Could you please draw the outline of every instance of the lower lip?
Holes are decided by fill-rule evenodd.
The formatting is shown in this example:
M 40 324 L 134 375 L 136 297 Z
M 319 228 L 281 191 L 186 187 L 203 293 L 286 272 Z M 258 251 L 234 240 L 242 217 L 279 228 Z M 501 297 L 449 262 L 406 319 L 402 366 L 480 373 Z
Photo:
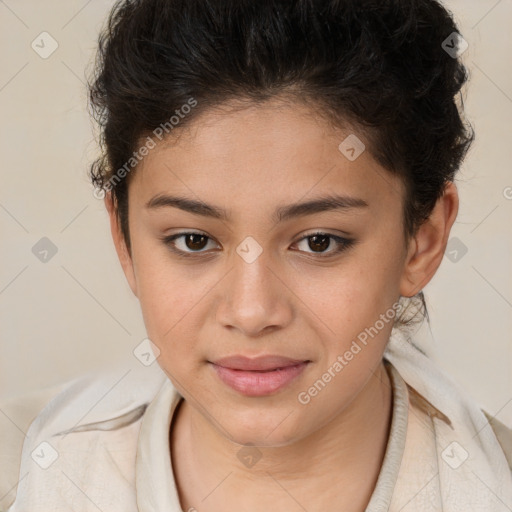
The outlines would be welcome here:
M 308 363 L 306 362 L 280 369 L 266 372 L 248 371 L 230 369 L 211 363 L 220 379 L 226 384 L 235 390 L 246 396 L 262 396 L 272 394 L 283 388 L 303 372 Z

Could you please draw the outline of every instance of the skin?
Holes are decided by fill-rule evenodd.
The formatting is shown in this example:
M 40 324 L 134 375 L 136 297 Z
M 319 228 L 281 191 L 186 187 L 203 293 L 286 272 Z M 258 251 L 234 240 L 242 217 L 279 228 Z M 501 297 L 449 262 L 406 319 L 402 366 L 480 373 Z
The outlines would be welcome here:
M 130 253 L 123 239 L 109 195 L 105 199 L 115 246 L 129 285 L 140 302 L 149 337 L 160 350 L 159 363 L 185 400 L 178 410 L 170 436 L 172 463 L 183 510 L 213 511 L 238 510 L 325 510 L 364 511 L 378 477 L 388 437 L 392 400 L 390 381 L 381 359 L 393 325 L 391 321 L 305 406 L 297 400 L 298 393 L 306 391 L 349 347 L 358 334 L 370 326 L 402 296 L 412 297 L 430 281 L 442 261 L 450 230 L 459 209 L 456 185 L 449 183 L 428 220 L 407 244 L 403 238 L 401 217 L 404 191 L 401 181 L 376 163 L 368 150 L 350 162 L 337 147 L 353 130 L 333 127 L 304 104 L 274 101 L 237 110 L 209 110 L 181 131 L 178 137 L 151 150 L 133 176 L 129 188 L 129 227 L 132 245 Z M 273 354 L 312 361 L 298 378 L 276 393 L 262 397 L 247 397 L 224 385 L 208 362 L 234 353 L 250 356 Z M 346 210 L 330 210 L 276 222 L 272 217 L 275 208 L 333 193 L 364 199 L 369 207 Z M 228 210 L 229 220 L 211 219 L 173 207 L 148 209 L 144 205 L 157 194 L 180 195 Z M 160 238 L 188 230 L 202 231 L 210 238 L 202 253 L 189 258 L 176 256 Z M 324 253 L 315 252 L 305 237 L 319 231 L 356 239 L 354 245 L 336 255 L 334 239 Z M 253 237 L 264 250 L 254 262 L 246 263 L 235 250 L 247 236 Z M 257 446 L 261 457 L 253 467 L 246 467 L 236 455 L 245 443 Z M 193 252 L 181 237 L 177 247 Z

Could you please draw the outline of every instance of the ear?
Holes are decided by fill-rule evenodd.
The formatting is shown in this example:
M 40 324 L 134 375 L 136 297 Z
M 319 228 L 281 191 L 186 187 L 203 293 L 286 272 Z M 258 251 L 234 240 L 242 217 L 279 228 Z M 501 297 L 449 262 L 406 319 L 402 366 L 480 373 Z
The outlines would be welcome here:
M 407 297 L 412 297 L 422 290 L 434 275 L 441 263 L 445 252 L 451 228 L 457 216 L 459 205 L 458 191 L 454 183 L 450 181 L 445 186 L 443 194 L 437 202 L 430 216 L 420 227 L 415 237 L 411 239 L 400 286 L 400 295 Z
M 137 284 L 132 257 L 128 249 L 120 227 L 114 206 L 111 191 L 106 193 L 104 200 L 104 203 L 109 215 L 110 221 L 111 233 L 118 257 L 127 280 L 130 287 L 135 296 L 137 296 Z

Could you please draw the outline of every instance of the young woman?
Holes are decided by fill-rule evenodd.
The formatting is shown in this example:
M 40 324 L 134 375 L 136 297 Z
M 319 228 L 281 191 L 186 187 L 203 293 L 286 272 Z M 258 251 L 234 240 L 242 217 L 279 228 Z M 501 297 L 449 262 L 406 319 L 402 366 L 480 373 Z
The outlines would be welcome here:
M 11 463 L 20 481 L 10 511 L 254 511 L 467 511 L 494 512 L 512 510 L 510 431 L 489 417 L 451 383 L 414 344 L 406 329 L 426 313 L 422 290 L 439 268 L 459 206 L 454 177 L 473 137 L 457 105 L 467 74 L 457 55 L 463 41 L 451 16 L 436 0 L 266 0 L 127 0 L 116 3 L 101 38 L 90 98 L 101 131 L 102 155 L 90 169 L 97 196 L 104 194 L 115 246 L 130 288 L 140 301 L 149 340 L 139 353 L 144 366 L 112 386 L 108 378 L 79 379 L 58 392 L 30 425 L 18 465 Z

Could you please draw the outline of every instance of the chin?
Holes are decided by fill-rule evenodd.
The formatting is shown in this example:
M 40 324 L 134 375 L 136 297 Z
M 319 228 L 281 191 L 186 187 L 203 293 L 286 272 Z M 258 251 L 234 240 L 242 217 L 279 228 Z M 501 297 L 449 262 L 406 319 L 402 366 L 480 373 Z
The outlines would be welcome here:
M 229 424 L 224 423 L 225 429 L 224 436 L 227 432 L 231 436 L 230 440 L 235 443 L 241 445 L 250 445 L 262 447 L 279 447 L 289 445 L 299 440 L 304 434 L 300 432 L 297 425 L 283 421 L 289 413 L 287 410 L 286 414 L 280 414 L 278 418 L 273 416 L 266 418 L 262 417 L 261 413 L 246 416 L 242 422 L 235 416 Z

